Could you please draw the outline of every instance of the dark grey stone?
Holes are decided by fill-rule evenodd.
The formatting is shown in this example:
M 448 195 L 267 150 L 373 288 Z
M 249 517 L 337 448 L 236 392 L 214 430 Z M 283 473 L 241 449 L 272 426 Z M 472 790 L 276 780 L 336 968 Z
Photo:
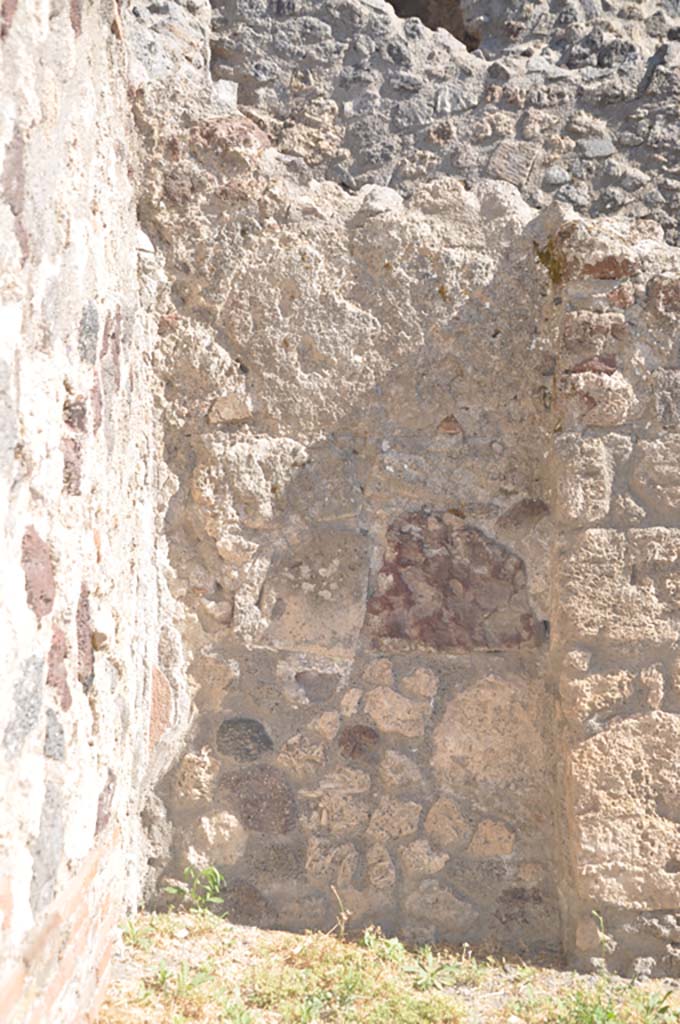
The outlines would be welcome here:
M 302 686 L 308 699 L 312 702 L 329 700 L 337 691 L 341 676 L 333 673 L 326 673 L 309 670 L 304 670 L 295 675 L 296 682 Z
M 242 762 L 255 760 L 273 749 L 273 742 L 262 724 L 254 719 L 242 718 L 233 718 L 223 720 L 218 730 L 216 740 L 216 747 L 220 753 Z
M 80 323 L 78 341 L 78 346 L 81 357 L 90 363 L 94 363 L 96 359 L 100 323 L 98 310 L 94 300 L 89 300 L 83 308 Z
M 234 802 L 237 815 L 243 826 L 248 829 L 269 834 L 275 833 L 284 834 L 291 831 L 297 819 L 297 808 L 294 794 L 284 775 L 276 769 L 263 765 L 225 774 L 220 782 L 221 789 L 228 801 Z
M 65 740 L 64 729 L 55 712 L 49 707 L 46 713 L 46 726 L 44 746 L 43 750 L 46 757 L 56 760 L 63 761 L 65 758 Z

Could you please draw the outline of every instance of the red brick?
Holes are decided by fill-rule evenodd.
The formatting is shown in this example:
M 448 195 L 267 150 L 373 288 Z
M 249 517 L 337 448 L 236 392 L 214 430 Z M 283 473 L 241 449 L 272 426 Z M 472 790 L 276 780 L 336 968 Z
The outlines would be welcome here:
M 585 275 L 592 277 L 599 280 L 615 280 L 631 276 L 636 270 L 635 264 L 628 258 L 620 255 L 611 254 L 591 264 L 586 264 L 583 269 Z
M 78 872 L 65 889 L 54 901 L 49 916 L 42 925 L 34 929 L 25 952 L 26 961 L 30 964 L 45 962 L 52 956 L 57 955 L 61 930 L 64 923 L 69 921 L 77 909 L 83 916 L 88 913 L 88 902 L 85 897 L 96 875 L 103 851 L 98 847 L 86 857 Z
M 26 970 L 23 964 L 19 964 L 12 968 L 6 973 L 0 976 L 0 1007 L 3 1013 L 7 1013 L 7 1019 L 10 1019 L 10 1014 L 11 1010 L 18 1002 L 23 992 L 26 979 Z
M 172 690 L 166 677 L 158 668 L 154 666 L 152 674 L 151 707 L 150 711 L 149 738 L 150 748 L 155 747 L 169 726 L 172 716 Z
M 43 1024 L 53 1018 L 52 1010 L 58 1002 L 60 997 L 68 986 L 79 973 L 78 966 L 83 961 L 83 955 L 90 943 L 91 933 L 88 919 L 84 917 L 80 927 L 63 950 L 58 960 L 54 974 L 47 984 L 43 986 L 40 1002 L 34 1007 L 34 1011 L 27 1024 Z
M 111 968 L 115 938 L 111 933 L 117 920 L 113 918 L 109 931 L 109 937 L 102 950 L 97 954 L 95 966 L 96 989 L 87 1011 L 86 1022 L 96 1022 L 107 992 L 110 979 Z
M 9 979 L 5 990 L 0 987 L 0 1005 L 2 1009 L 21 998 L 22 990 L 28 1002 L 27 983 L 41 993 L 39 1000 L 30 998 L 31 1015 L 26 1024 L 45 1024 L 52 1019 L 60 1001 L 66 994 L 72 982 L 77 982 L 82 999 L 81 1020 L 95 1019 L 92 1006 L 101 1002 L 103 985 L 112 953 L 113 931 L 120 909 L 108 888 L 103 885 L 93 889 L 98 870 L 120 841 L 120 829 L 116 825 L 111 831 L 111 842 L 90 852 L 81 865 L 77 873 L 51 907 L 51 913 L 40 929 L 36 929 L 24 953 L 24 962 L 28 969 L 22 968 L 21 977 Z

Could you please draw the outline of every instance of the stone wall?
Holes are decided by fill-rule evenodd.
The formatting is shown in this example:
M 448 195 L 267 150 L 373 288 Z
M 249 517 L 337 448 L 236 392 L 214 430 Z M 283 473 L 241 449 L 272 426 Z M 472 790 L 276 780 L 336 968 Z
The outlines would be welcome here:
M 138 285 L 137 261 L 149 244 L 138 237 L 133 182 L 135 155 L 120 18 L 115 4 L 32 2 L 3 4 L 0 50 L 0 160 L 2 187 L 0 210 L 0 526 L 3 554 L 0 591 L 3 680 L 0 711 L 0 1001 L 2 1020 L 58 1023 L 89 1020 L 106 979 L 114 931 L 124 908 L 139 903 L 149 850 L 140 819 L 146 793 L 167 763 L 174 729 L 188 710 L 188 697 L 173 692 L 182 672 L 175 664 L 172 605 L 163 587 L 164 547 L 159 523 L 164 483 L 160 470 L 150 357 L 156 332 Z
M 510 184 L 494 182 L 469 191 L 450 179 L 419 187 L 406 202 L 391 188 L 367 185 L 351 196 L 329 183 L 309 183 L 290 160 L 280 158 L 254 124 L 236 116 L 172 129 L 173 173 L 160 172 L 144 225 L 163 248 L 175 306 L 165 339 L 178 361 L 169 370 L 177 415 L 170 430 L 175 472 L 185 481 L 168 519 L 171 554 L 190 614 L 197 713 L 190 747 L 162 789 L 174 825 L 173 870 L 216 863 L 226 876 L 225 905 L 232 919 L 284 927 L 330 927 L 341 900 L 357 929 L 371 921 L 414 940 L 474 941 L 526 953 L 563 949 L 587 964 L 601 952 L 592 911 L 603 913 L 617 968 L 674 972 L 672 934 L 652 936 L 663 888 L 669 919 L 677 902 L 671 847 L 677 835 L 655 803 L 675 773 L 673 697 L 659 695 L 672 661 L 676 613 L 663 576 L 673 561 L 672 513 L 659 494 L 674 475 L 666 432 L 673 426 L 675 256 L 651 224 L 635 234 L 601 220 L 595 229 L 557 207 L 535 217 Z M 655 767 L 624 781 L 637 813 L 615 811 L 619 741 L 632 761 L 652 758 Z M 651 832 L 656 846 L 657 874 L 622 853 Z M 648 684 L 666 732 L 656 740 L 655 717 L 637 721 Z M 198 287 L 183 276 L 185 266 L 200 266 Z M 188 375 L 185 361 L 190 350 L 202 354 Z M 627 606 L 620 592 L 638 572 Z
M 677 516 L 680 278 L 666 128 L 680 68 L 669 5 L 617 8 L 587 27 L 575 2 L 557 18 L 540 2 L 522 22 L 520 2 L 451 4 L 453 35 L 427 30 L 408 6 L 373 0 L 250 0 L 28 4 L 4 0 L 0 43 L 2 180 L 1 518 L 5 548 L 0 636 L 9 676 L 0 713 L 0 933 L 4 972 L 0 997 L 16 1021 L 83 1021 L 105 979 L 115 921 L 189 864 L 221 868 L 230 918 L 283 928 L 331 927 L 341 901 L 355 930 L 373 922 L 416 942 L 443 939 L 530 954 L 561 953 L 587 967 L 603 953 L 592 911 L 604 917 L 610 966 L 628 972 L 678 974 L 679 885 Z M 445 17 L 444 4 L 426 4 L 429 21 Z
M 564 878 L 567 942 L 584 964 L 603 955 L 593 911 L 600 914 L 613 941 L 608 943 L 609 965 L 629 973 L 678 973 L 680 887 L 677 853 L 679 839 L 678 654 L 680 611 L 677 598 L 678 534 L 675 491 L 679 479 L 677 393 L 678 290 L 680 262 L 677 251 L 663 247 L 652 224 L 638 237 L 613 224 L 564 227 L 543 252 L 553 269 L 560 348 L 555 371 L 555 439 L 551 455 L 551 507 L 557 526 L 553 556 L 555 624 L 552 644 L 565 744 L 565 833 L 569 860 Z

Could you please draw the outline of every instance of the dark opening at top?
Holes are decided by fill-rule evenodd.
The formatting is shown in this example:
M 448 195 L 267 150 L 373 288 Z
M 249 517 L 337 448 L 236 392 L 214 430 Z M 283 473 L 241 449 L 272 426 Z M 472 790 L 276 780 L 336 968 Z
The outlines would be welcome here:
M 471 51 L 476 49 L 480 46 L 481 38 L 479 34 L 465 24 L 460 5 L 460 0 L 388 0 L 400 18 L 418 17 L 430 29 L 444 28 L 463 43 Z

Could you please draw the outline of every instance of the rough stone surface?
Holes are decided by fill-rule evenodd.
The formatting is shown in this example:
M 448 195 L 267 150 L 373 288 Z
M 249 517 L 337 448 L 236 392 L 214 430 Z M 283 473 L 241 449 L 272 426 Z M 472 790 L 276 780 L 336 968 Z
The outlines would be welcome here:
M 263 726 L 257 720 L 242 718 L 224 719 L 218 728 L 215 744 L 218 752 L 234 758 L 239 761 L 249 761 L 256 760 L 264 753 L 273 750 L 273 743 Z
M 27 599 L 29 605 L 39 619 L 50 612 L 54 603 L 55 587 L 51 553 L 48 546 L 33 527 L 29 527 L 24 534 L 21 547 L 22 555 L 22 565 L 24 573 Z
M 123 914 L 138 905 L 163 856 L 146 834 L 141 815 L 148 797 L 171 761 L 188 716 L 189 701 L 181 648 L 173 644 L 176 614 L 183 615 L 167 588 L 169 567 L 162 532 L 167 475 L 163 474 L 162 437 L 153 408 L 158 392 L 151 363 L 158 342 L 150 276 L 143 285 L 138 264 L 135 171 L 135 126 L 130 103 L 127 44 L 110 30 L 118 7 L 112 0 L 88 4 L 17 1 L 3 4 L 0 19 L 0 439 L 0 647 L 4 671 L 0 708 L 0 888 L 9 894 L 0 931 L 0 1016 L 12 1024 L 38 1020 L 69 1024 L 90 1019 L 108 976 L 112 935 Z M 154 664 L 179 689 L 177 722 L 161 741 L 149 742 Z M 118 309 L 118 340 L 104 335 Z
M 0 279 L 4 344 L 0 359 L 0 516 L 5 562 L 0 579 L 0 641 L 6 677 L 0 709 L 0 885 L 11 893 L 11 914 L 0 935 L 1 980 L 27 970 L 12 1017 L 73 1024 L 86 1018 L 106 971 L 108 938 L 122 911 L 190 864 L 218 863 L 226 878 L 225 905 L 236 920 L 300 928 L 333 926 L 336 887 L 356 929 L 376 921 L 415 941 L 485 942 L 523 955 L 560 953 L 587 967 L 600 952 L 591 912 L 601 912 L 612 941 L 608 962 L 620 971 L 678 974 L 678 811 L 680 402 L 677 135 L 680 19 L 673 3 L 382 0 L 264 4 L 212 0 L 62 5 L 11 0 L 0 15 Z M 87 908 L 86 955 L 51 957 L 56 921 Z

